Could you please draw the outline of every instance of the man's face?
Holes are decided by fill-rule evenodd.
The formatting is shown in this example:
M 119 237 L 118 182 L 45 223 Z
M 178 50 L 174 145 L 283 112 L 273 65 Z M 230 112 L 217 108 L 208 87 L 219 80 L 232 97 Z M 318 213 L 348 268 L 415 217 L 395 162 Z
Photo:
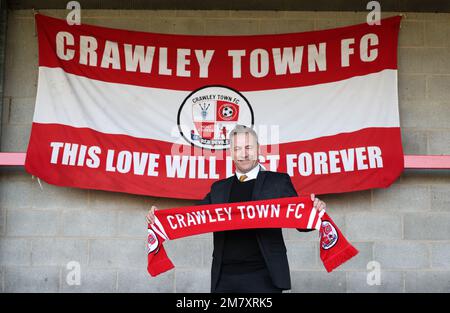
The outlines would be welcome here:
M 257 141 L 255 137 L 248 133 L 239 133 L 235 134 L 233 140 L 234 140 L 231 153 L 235 166 L 238 171 L 242 173 L 246 173 L 255 167 L 258 163 L 258 146 Z

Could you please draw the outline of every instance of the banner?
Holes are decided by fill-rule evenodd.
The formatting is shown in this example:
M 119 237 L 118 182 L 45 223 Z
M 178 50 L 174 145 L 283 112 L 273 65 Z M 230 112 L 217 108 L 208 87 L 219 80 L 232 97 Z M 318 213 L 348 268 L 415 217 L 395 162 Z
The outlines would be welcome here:
M 234 170 L 229 151 L 229 132 L 237 123 L 252 127 L 258 132 L 261 153 L 259 162 L 268 170 L 289 173 L 299 194 L 319 194 L 344 192 L 389 186 L 403 172 L 403 157 L 399 120 L 397 88 L 397 45 L 400 17 L 393 17 L 381 20 L 381 26 L 364 24 L 319 31 L 273 35 L 235 36 L 197 36 L 147 33 L 84 25 L 68 25 L 66 21 L 36 14 L 39 45 L 39 76 L 35 110 L 25 166 L 27 171 L 51 184 L 175 198 L 202 199 L 214 181 L 231 176 Z

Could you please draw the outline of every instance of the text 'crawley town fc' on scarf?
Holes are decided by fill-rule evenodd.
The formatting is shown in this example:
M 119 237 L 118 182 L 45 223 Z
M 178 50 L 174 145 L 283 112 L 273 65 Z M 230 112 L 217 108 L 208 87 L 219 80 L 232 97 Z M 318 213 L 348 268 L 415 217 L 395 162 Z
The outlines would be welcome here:
M 162 244 L 166 240 L 170 240 L 204 233 L 230 230 L 254 228 L 283 228 L 314 229 L 319 230 L 320 246 L 320 257 L 328 273 L 357 254 L 358 252 L 345 238 L 324 209 L 319 212 L 314 208 L 310 197 L 290 197 L 276 199 L 193 206 L 160 210 L 155 212 L 155 223 L 148 226 L 147 248 L 148 258 L 148 271 L 152 277 L 174 268 Z

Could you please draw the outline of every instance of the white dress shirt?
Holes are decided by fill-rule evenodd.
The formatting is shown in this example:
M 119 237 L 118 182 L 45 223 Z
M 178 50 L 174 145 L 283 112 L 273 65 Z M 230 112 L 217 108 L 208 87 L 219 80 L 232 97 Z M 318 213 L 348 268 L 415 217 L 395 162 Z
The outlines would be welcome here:
M 239 180 L 242 175 L 246 175 L 248 177 L 243 181 L 248 181 L 256 178 L 260 169 L 260 165 L 258 163 L 258 165 L 253 168 L 253 169 L 246 173 L 241 173 L 238 171 L 235 172 L 236 175 L 238 179 Z

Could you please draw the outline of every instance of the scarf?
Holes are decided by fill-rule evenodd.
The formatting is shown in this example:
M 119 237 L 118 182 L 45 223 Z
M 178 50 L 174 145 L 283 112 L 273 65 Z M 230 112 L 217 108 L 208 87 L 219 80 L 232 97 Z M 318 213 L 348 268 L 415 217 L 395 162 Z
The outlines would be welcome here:
M 329 216 L 323 209 L 319 213 L 313 206 L 313 201 L 308 197 L 291 197 L 276 199 L 192 206 L 155 211 L 155 223 L 148 226 L 147 248 L 148 262 L 147 270 L 152 277 L 174 268 L 162 244 L 166 240 L 171 240 L 203 233 L 229 230 L 255 228 L 281 228 L 314 229 L 319 231 L 320 245 L 320 257 L 328 273 L 357 254 L 358 250 L 349 243 Z

